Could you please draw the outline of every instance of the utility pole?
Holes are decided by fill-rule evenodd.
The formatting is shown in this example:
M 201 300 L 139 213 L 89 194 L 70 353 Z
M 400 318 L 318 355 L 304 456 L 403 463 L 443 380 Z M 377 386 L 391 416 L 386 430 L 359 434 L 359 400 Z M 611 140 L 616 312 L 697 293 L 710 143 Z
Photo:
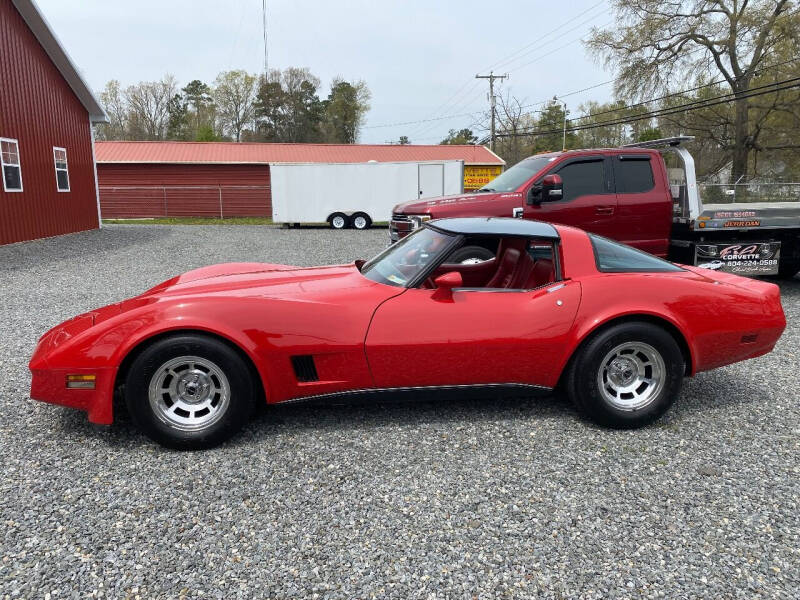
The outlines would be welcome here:
M 265 86 L 268 82 L 269 73 L 268 62 L 268 40 L 267 17 L 267 0 L 262 0 L 262 20 L 263 32 L 264 54 L 264 72 L 265 80 L 264 79 Z
M 564 113 L 563 118 L 563 129 L 562 150 L 566 152 L 566 140 L 567 118 L 567 103 L 562 100 L 558 102 L 560 102 L 563 106 Z
M 496 98 L 494 94 L 494 80 L 503 80 L 509 78 L 508 74 L 495 76 L 491 70 L 489 75 L 475 75 L 476 79 L 489 79 L 489 98 L 491 114 L 491 124 L 490 149 L 494 152 L 495 146 Z

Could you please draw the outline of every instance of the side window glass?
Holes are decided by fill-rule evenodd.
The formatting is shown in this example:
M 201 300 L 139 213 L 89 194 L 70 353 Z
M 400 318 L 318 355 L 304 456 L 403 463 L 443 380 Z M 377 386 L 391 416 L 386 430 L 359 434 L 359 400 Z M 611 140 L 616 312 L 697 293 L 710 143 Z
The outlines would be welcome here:
M 680 271 L 684 270 L 667 261 L 636 249 L 593 234 L 589 234 L 593 248 L 597 267 L 600 272 L 664 272 Z
M 585 195 L 603 194 L 607 191 L 606 184 L 604 161 L 600 159 L 591 161 L 569 163 L 557 171 L 563 181 L 563 200 L 569 201 Z
M 615 162 L 615 169 L 617 193 L 641 193 L 649 191 L 654 188 L 654 179 L 650 160 L 635 159 L 631 160 L 617 159 Z

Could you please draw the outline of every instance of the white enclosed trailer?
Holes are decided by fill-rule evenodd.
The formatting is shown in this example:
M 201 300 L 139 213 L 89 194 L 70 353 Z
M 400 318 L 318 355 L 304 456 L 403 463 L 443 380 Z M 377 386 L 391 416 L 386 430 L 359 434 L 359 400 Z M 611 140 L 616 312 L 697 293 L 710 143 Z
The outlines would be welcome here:
M 400 203 L 423 198 L 463 193 L 463 160 L 448 161 L 341 163 L 279 163 L 270 165 L 270 179 L 272 203 L 272 218 L 275 223 L 297 224 L 304 223 L 329 223 L 332 228 L 341 229 L 351 226 L 358 229 L 368 228 L 373 222 L 390 221 L 393 207 Z

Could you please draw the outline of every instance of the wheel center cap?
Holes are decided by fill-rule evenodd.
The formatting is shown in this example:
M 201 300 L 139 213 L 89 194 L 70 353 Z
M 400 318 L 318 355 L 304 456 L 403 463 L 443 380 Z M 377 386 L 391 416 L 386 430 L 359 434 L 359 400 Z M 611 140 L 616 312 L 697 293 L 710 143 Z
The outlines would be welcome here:
M 634 363 L 626 358 L 615 358 L 609 366 L 609 377 L 614 384 L 618 386 L 626 386 L 631 384 L 636 378 L 638 371 Z
M 177 384 L 177 395 L 184 401 L 188 403 L 194 404 L 202 402 L 207 399 L 211 386 L 211 382 L 207 374 L 198 370 L 194 370 L 183 374 Z

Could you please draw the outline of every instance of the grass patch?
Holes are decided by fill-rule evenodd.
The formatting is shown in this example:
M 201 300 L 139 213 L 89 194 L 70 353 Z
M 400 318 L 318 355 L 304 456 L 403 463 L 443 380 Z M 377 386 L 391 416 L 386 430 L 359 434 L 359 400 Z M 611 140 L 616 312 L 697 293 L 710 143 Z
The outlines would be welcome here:
M 173 217 L 169 218 L 118 219 L 103 219 L 104 224 L 146 225 L 272 225 L 272 219 L 267 217 L 237 217 L 221 219 L 217 218 L 191 217 Z

